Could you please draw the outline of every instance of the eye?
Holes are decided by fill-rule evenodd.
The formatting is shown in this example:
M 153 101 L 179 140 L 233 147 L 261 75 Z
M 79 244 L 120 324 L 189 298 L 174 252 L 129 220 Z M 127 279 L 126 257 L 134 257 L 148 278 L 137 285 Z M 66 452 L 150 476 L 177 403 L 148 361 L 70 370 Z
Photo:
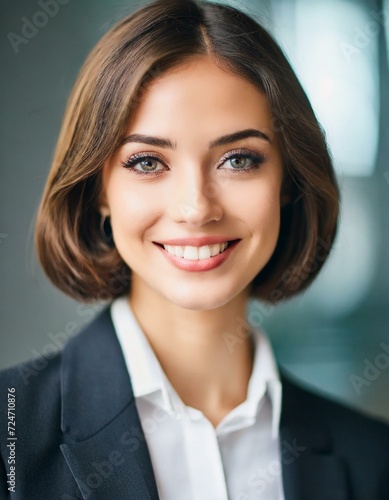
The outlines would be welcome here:
M 234 171 L 248 171 L 259 168 L 262 163 L 264 163 L 265 159 L 264 155 L 258 153 L 241 151 L 235 152 L 229 152 L 229 153 L 222 158 L 221 164 L 221 168 Z
M 246 156 L 240 155 L 242 156 L 237 156 L 231 157 L 228 161 L 232 168 L 235 169 L 244 169 L 251 166 L 252 164 L 252 159 L 251 159 Z
M 158 173 L 166 169 L 165 165 L 161 161 L 158 157 L 150 155 L 140 154 L 134 154 L 121 163 L 123 167 L 131 170 L 138 174 L 151 174 Z

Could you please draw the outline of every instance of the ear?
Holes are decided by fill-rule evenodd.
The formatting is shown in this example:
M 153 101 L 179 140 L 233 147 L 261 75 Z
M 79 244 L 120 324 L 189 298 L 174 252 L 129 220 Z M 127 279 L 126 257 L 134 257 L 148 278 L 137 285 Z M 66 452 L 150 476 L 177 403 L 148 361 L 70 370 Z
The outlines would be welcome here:
M 286 205 L 290 204 L 291 200 L 291 194 L 289 193 L 283 192 L 282 191 L 280 200 L 281 206 L 281 208 L 285 207 Z
M 280 197 L 281 208 L 291 203 L 293 196 L 292 197 L 293 188 L 293 184 L 291 179 L 289 175 L 283 180 Z
M 102 191 L 99 198 L 98 206 L 98 210 L 101 216 L 105 218 L 110 216 L 110 210 L 106 197 L 105 192 Z

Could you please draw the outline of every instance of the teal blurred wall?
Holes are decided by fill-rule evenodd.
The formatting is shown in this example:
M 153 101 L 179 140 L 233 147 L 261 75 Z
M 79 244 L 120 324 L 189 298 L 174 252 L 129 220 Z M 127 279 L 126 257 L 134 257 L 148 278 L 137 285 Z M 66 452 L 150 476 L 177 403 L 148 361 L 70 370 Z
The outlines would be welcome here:
M 0 21 L 0 52 L 2 67 L 0 77 L 1 101 L 0 255 L 1 263 L 0 368 L 49 352 L 51 345 L 60 345 L 96 314 L 98 307 L 81 305 L 65 297 L 51 286 L 37 265 L 33 250 L 32 233 L 33 221 L 50 163 L 67 97 L 79 68 L 96 41 L 119 19 L 145 3 L 140 1 L 123 3 L 112 0 L 97 3 L 90 0 L 61 0 L 47 18 L 41 15 L 42 3 L 29 0 L 8 0 L 2 3 Z M 344 176 L 340 179 L 344 199 L 343 220 L 340 236 L 341 256 L 338 264 L 330 262 L 318 284 L 299 298 L 276 308 L 254 303 L 251 310 L 255 322 L 266 330 L 271 338 L 281 365 L 305 383 L 356 407 L 389 420 L 389 401 L 387 388 L 389 384 L 389 218 L 389 81 L 385 31 L 381 28 L 375 40 L 379 49 L 378 65 L 380 110 L 378 155 L 373 175 L 368 177 Z M 265 24 L 277 34 L 281 28 L 272 8 L 276 2 L 230 2 L 264 19 Z M 337 307 L 347 297 L 355 294 L 353 277 L 365 275 L 370 272 L 362 293 L 346 307 Z M 359 242 L 368 240 L 370 251 L 369 260 L 361 261 L 351 256 L 363 252 Z M 24 42 L 19 42 L 23 26 L 32 20 L 41 27 L 35 31 L 30 27 Z M 348 278 L 336 269 L 343 262 L 356 262 L 355 267 L 348 268 Z M 367 7 L 377 13 L 386 6 L 372 1 Z

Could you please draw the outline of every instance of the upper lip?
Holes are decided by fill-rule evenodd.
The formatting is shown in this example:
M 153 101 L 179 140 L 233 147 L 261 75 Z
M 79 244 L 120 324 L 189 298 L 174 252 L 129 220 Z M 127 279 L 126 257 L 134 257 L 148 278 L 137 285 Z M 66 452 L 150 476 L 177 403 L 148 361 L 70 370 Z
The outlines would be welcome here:
M 198 247 L 234 241 L 239 238 L 233 238 L 226 236 L 213 236 L 209 235 L 209 236 L 194 237 L 184 238 L 179 238 L 171 239 L 160 241 L 154 241 L 160 245 L 181 246 L 191 246 Z

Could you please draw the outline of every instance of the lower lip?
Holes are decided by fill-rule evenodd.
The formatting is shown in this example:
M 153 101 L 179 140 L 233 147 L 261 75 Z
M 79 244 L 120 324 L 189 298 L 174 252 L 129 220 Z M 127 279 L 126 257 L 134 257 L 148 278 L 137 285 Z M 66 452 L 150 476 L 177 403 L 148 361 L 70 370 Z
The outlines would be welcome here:
M 156 245 L 160 250 L 166 259 L 176 267 L 180 269 L 192 272 L 202 272 L 212 270 L 220 266 L 227 260 L 238 244 L 242 240 L 239 240 L 228 246 L 224 252 L 220 253 L 216 256 L 205 259 L 197 260 L 188 260 L 181 257 L 177 257 L 172 255 L 168 252 L 162 247 L 157 244 Z

